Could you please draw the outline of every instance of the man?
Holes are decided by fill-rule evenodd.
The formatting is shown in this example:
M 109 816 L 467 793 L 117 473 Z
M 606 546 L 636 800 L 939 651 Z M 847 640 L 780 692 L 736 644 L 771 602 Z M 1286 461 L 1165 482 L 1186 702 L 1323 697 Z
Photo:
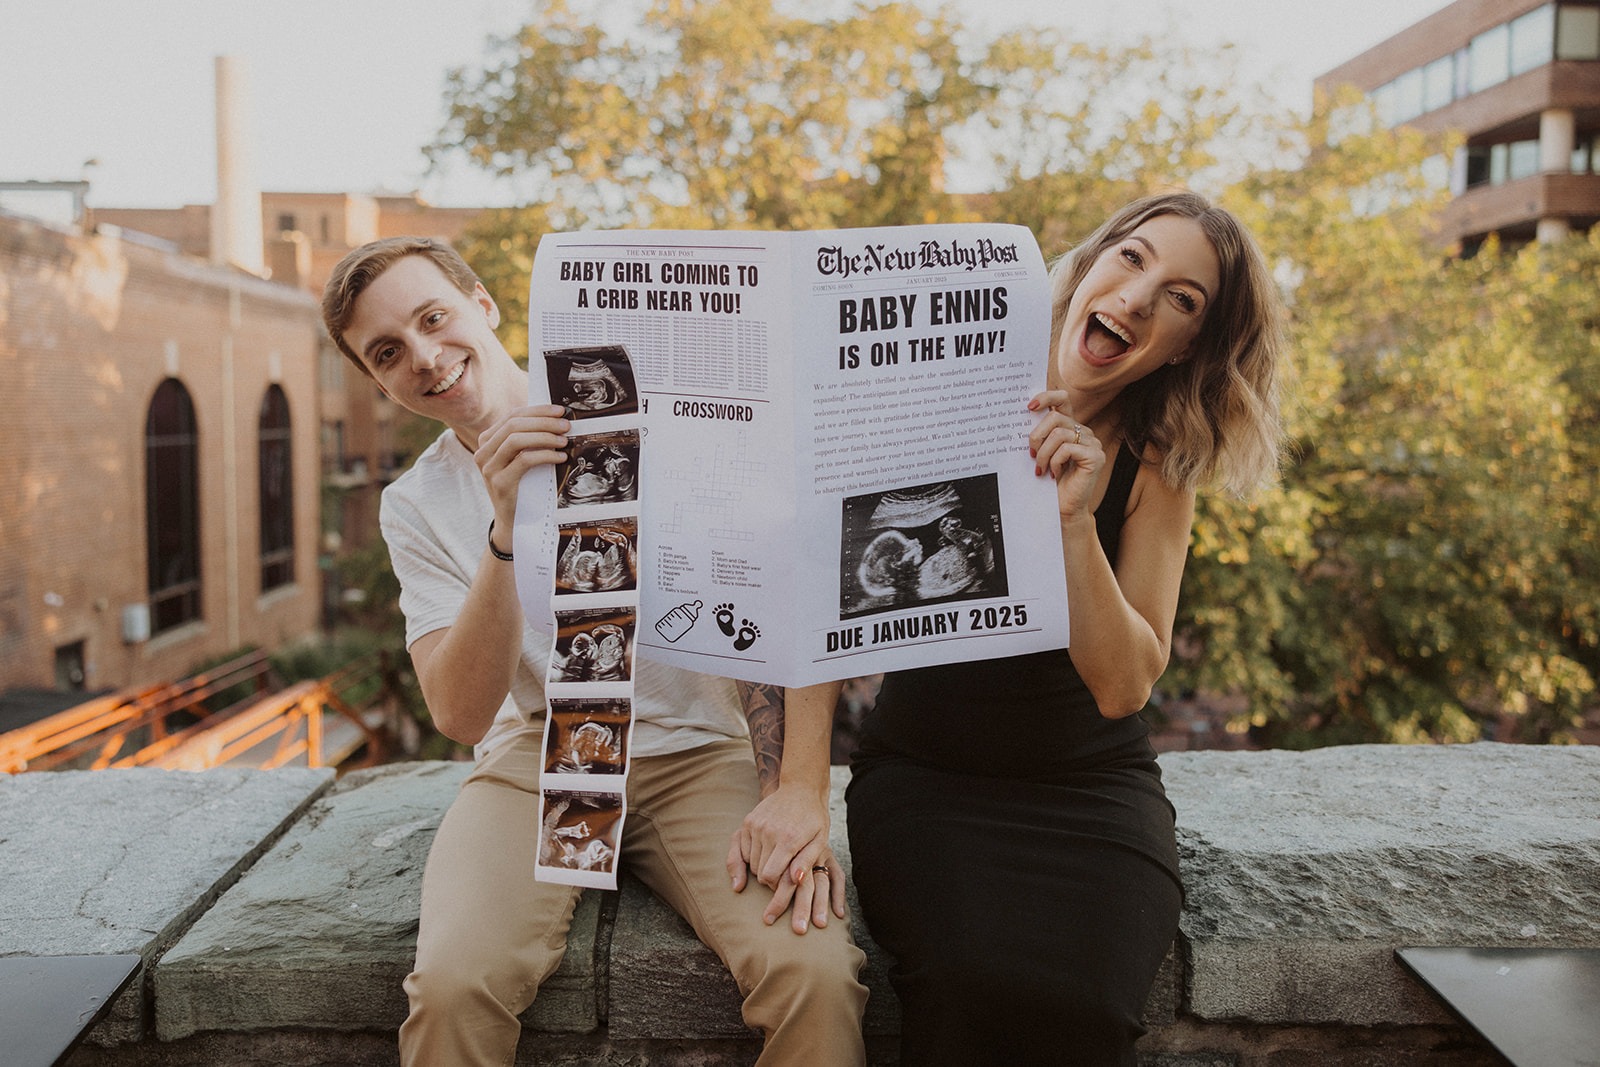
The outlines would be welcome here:
M 406 237 L 380 240 L 353 251 L 335 268 L 323 295 L 324 323 L 339 348 L 395 402 L 448 428 L 383 495 L 380 519 L 397 575 L 414 668 L 435 723 L 447 736 L 476 746 L 477 764 L 440 826 L 425 869 L 416 966 L 405 982 L 411 1012 L 400 1033 L 402 1060 L 421 1065 L 507 1064 L 514 1058 L 521 1013 L 560 961 L 579 889 L 535 881 L 538 779 L 545 708 L 542 680 L 551 640 L 526 625 L 516 592 L 510 549 L 518 488 L 529 469 L 562 461 L 571 424 L 558 406 L 527 405 L 528 379 L 496 337 L 499 309 L 465 262 L 442 242 Z M 641 662 L 638 673 L 623 862 L 684 917 L 729 966 L 744 996 L 743 1018 L 766 1036 L 760 1064 L 863 1064 L 860 1021 L 867 991 L 856 979 L 863 956 L 850 940 L 844 911 L 843 874 L 827 845 L 828 717 L 810 706 L 784 716 L 780 692 Z M 744 891 L 751 873 L 772 892 Z M 748 730 L 740 715 L 740 695 L 750 710 Z

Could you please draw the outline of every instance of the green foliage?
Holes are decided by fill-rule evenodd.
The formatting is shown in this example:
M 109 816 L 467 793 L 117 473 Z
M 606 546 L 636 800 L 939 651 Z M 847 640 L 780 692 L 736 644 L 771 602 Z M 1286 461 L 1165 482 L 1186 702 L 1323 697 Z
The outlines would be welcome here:
M 1065 252 L 1128 200 L 1181 186 L 1214 193 L 1225 186 L 1232 159 L 1253 158 L 1268 149 L 1258 103 L 1237 89 L 1232 53 L 1203 53 L 1148 37 L 1121 49 L 1064 41 L 1053 31 L 1017 33 L 996 43 L 990 51 L 1008 58 L 1001 97 L 1005 106 L 992 113 L 991 166 L 1004 178 L 992 198 L 991 220 L 1026 224 L 1035 234 L 1047 258 Z
M 357 595 L 345 598 L 339 609 L 342 623 L 373 635 L 380 644 L 401 647 L 404 637 L 404 617 L 399 607 L 400 586 L 389 559 L 387 547 L 381 538 L 375 538 L 372 543 L 344 552 L 337 562 L 338 588 L 357 591 Z
M 522 31 L 497 45 L 482 71 L 455 70 L 447 85 L 448 121 L 431 152 L 437 158 L 462 149 L 474 163 L 496 173 L 535 179 L 552 194 L 559 224 L 804 228 L 828 226 L 852 213 L 852 180 L 889 171 L 898 181 L 874 184 L 872 195 L 892 186 L 900 211 L 927 210 L 936 198 L 930 186 L 944 128 L 965 120 L 985 94 L 965 77 L 948 19 L 900 2 L 857 8 L 842 18 L 811 19 L 786 13 L 770 0 L 659 0 L 649 5 L 643 33 L 623 37 L 601 29 L 602 3 L 542 3 Z
M 1247 691 L 1253 724 L 1274 744 L 1298 746 L 1354 741 L 1470 740 L 1495 733 L 1506 716 L 1515 735 L 1531 740 L 1558 739 L 1594 697 L 1596 597 L 1595 553 L 1582 527 L 1596 496 L 1581 430 L 1581 382 L 1595 355 L 1592 252 L 1527 250 L 1512 259 L 1490 252 L 1470 262 L 1446 258 L 1430 240 L 1428 219 L 1440 200 L 1421 179 L 1427 158 L 1444 147 L 1408 133 L 1372 132 L 1330 138 L 1331 106 L 1303 127 L 1307 159 L 1297 169 L 1255 174 L 1231 192 L 1271 257 L 1290 278 L 1297 390 L 1290 420 L 1297 458 L 1279 490 L 1246 512 L 1228 501 L 1202 500 L 1185 592 L 1185 649 L 1198 652 L 1173 672 L 1186 683 Z
M 257 682 L 252 678 L 237 682 L 213 693 L 200 702 L 199 708 L 204 710 L 197 714 L 184 714 L 180 721 L 172 721 L 170 725 L 181 726 L 209 714 L 228 708 L 248 699 L 258 691 Z M 202 658 L 193 663 L 179 678 L 186 679 L 199 675 L 212 673 L 217 668 L 260 651 L 258 646 L 252 644 Z
M 397 652 L 399 647 L 382 636 L 366 629 L 342 628 L 335 633 L 321 635 L 280 648 L 270 657 L 274 672 L 285 686 L 299 681 L 321 679 L 357 660 L 381 651 Z
M 386 681 L 404 709 L 420 726 L 419 756 L 426 759 L 458 758 L 465 750 L 435 729 L 405 648 L 404 616 L 399 607 L 399 585 L 382 538 L 348 553 L 339 560 L 339 582 L 342 588 L 361 590 L 360 599 L 341 605 L 342 624 L 339 638 L 329 642 L 327 649 L 300 648 L 289 653 L 284 665 L 289 669 L 315 671 L 322 662 L 333 662 L 329 670 L 311 676 L 320 677 L 360 655 L 376 651 L 388 651 L 393 669 Z
M 493 295 L 501 314 L 501 323 L 497 333 L 510 354 L 525 366 L 527 361 L 527 322 L 529 286 L 534 255 L 541 237 L 552 230 L 546 209 L 542 205 L 484 211 L 456 242 L 457 249 L 473 268 L 489 293 Z
M 1242 695 L 1259 737 L 1289 747 L 1360 741 L 1458 741 L 1493 735 L 1557 741 L 1594 699 L 1600 668 L 1600 543 L 1590 536 L 1600 457 L 1600 235 L 1507 255 L 1491 245 L 1474 260 L 1455 260 L 1433 242 L 1432 220 L 1445 195 L 1430 177 L 1452 141 L 1378 128 L 1354 97 L 1320 101 L 1309 119 L 1277 114 L 1237 84 L 1231 57 L 1149 39 L 1122 48 L 1094 47 L 1043 29 L 978 39 L 947 10 L 932 14 L 911 3 L 858 4 L 839 17 L 806 17 L 773 0 L 649 0 L 646 32 L 624 37 L 602 30 L 600 3 L 550 0 L 479 69 L 455 71 L 448 88 L 449 118 L 432 153 L 464 151 L 477 166 L 537 182 L 545 202 L 487 217 L 462 245 L 501 305 L 509 345 L 525 336 L 527 278 L 539 236 L 552 227 L 615 225 L 789 229 L 983 219 L 1024 223 L 1053 257 L 1131 197 L 1180 185 L 1218 197 L 1254 232 L 1281 282 L 1292 319 L 1286 419 L 1292 446 L 1281 486 L 1252 502 L 1201 496 L 1167 686 Z M 945 171 L 965 162 L 998 176 L 988 193 L 962 197 L 944 191 Z M 368 606 L 395 600 L 374 588 Z

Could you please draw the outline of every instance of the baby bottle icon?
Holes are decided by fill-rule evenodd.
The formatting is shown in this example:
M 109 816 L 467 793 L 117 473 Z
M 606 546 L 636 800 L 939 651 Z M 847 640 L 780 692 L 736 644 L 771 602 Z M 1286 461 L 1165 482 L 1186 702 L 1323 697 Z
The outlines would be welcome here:
M 655 628 L 659 634 L 669 642 L 675 642 L 690 630 L 696 621 L 703 604 L 699 599 L 690 603 L 681 604 L 670 611 L 656 622 Z

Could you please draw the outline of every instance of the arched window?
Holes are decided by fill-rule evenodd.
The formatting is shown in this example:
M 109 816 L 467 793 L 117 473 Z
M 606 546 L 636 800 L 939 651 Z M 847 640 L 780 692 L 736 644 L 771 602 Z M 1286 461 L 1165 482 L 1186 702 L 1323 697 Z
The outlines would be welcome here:
M 197 425 L 189 393 L 175 378 L 162 381 L 150 403 L 145 431 L 148 594 L 152 633 L 158 633 L 201 618 L 201 567 L 198 513 L 199 459 Z
M 290 414 L 287 399 L 281 387 L 273 383 L 266 391 L 261 402 L 258 433 L 259 451 L 259 512 L 262 592 L 293 583 L 294 577 L 294 536 Z

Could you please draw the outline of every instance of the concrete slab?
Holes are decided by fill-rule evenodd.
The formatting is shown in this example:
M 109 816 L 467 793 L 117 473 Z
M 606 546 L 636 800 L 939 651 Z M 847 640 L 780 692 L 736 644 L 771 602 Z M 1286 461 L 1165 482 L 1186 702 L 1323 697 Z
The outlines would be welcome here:
M 202 1032 L 303 1029 L 395 1031 L 408 1010 L 401 984 L 414 959 L 423 867 L 435 831 L 472 765 L 460 762 L 392 764 L 347 775 L 319 801 L 162 959 L 154 975 L 156 1034 L 166 1042 Z M 595 946 L 600 894 L 590 893 L 575 914 L 567 957 L 523 1019 L 533 1029 L 585 1033 L 599 1026 Z
M 1392 957 L 1395 947 L 1415 945 L 1600 946 L 1600 748 L 1479 744 L 1452 746 L 1350 746 L 1305 752 L 1173 753 L 1160 757 L 1169 793 L 1178 812 L 1179 844 L 1188 896 L 1181 929 L 1189 950 L 1189 1010 L 1202 1019 L 1285 1023 L 1371 1025 L 1449 1022 L 1449 1016 Z
M 92 772 L 45 772 L 0 776 L 0 947 L 0 955 L 139 954 L 149 964 L 245 869 L 289 822 L 332 782 L 334 772 L 324 769 L 267 772 L 222 768 L 199 773 L 139 769 Z M 145 1008 L 143 981 L 136 979 L 95 1034 L 98 1040 L 132 1040 L 140 1037 Z

